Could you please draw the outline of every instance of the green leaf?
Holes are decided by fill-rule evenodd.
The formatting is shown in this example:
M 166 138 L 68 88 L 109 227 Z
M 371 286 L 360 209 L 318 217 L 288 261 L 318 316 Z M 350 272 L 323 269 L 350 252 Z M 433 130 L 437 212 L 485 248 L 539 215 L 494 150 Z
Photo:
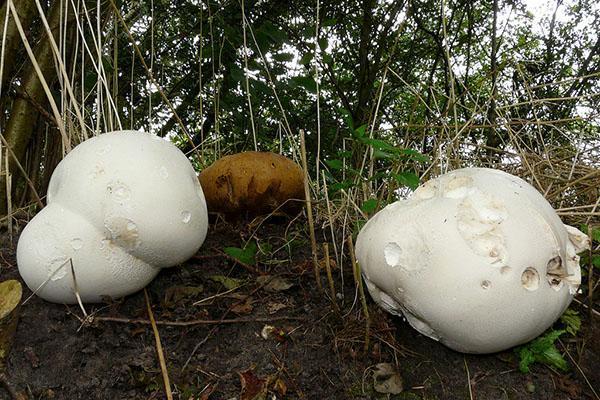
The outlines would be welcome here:
M 299 63 L 303 65 L 309 65 L 314 57 L 314 53 L 312 52 L 310 52 L 303 55 L 300 60 Z
M 524 373 L 529 373 L 530 371 L 529 366 L 535 362 L 535 356 L 529 348 L 525 347 L 518 348 L 519 364 L 519 370 Z
M 600 243 L 600 228 L 596 228 L 592 230 L 592 234 L 591 236 L 593 241 Z
M 334 160 L 327 160 L 325 161 L 328 167 L 335 170 L 342 170 L 343 168 L 343 164 L 342 160 L 336 159 L 332 159 Z
M 529 366 L 534 362 L 540 362 L 564 371 L 568 370 L 568 364 L 554 344 L 559 337 L 567 331 L 563 330 L 552 330 L 525 345 L 519 347 L 515 350 L 519 357 L 519 368 L 524 374 L 530 371 Z
M 221 283 L 227 290 L 231 290 L 233 289 L 241 286 L 244 280 L 227 277 L 223 275 L 211 275 L 213 276 L 209 276 L 209 279 L 215 282 Z
M 595 267 L 600 269 L 600 255 L 596 255 L 592 256 L 592 265 Z
M 565 324 L 565 330 L 574 337 L 581 328 L 581 319 L 577 311 L 571 309 L 567 309 L 560 318 L 561 322 Z
M 224 248 L 224 252 L 228 255 L 239 261 L 244 264 L 251 265 L 256 265 L 256 258 L 257 246 L 255 242 L 249 242 L 243 249 L 235 247 L 228 247 Z
M 107 75 L 112 73 L 113 71 L 114 73 L 113 60 L 108 56 L 102 56 L 102 62 L 103 68 L 105 72 Z
M 333 18 L 334 19 L 326 19 L 321 22 L 321 26 L 323 27 L 332 26 L 336 24 L 337 23 L 337 19 Z
M 354 123 L 352 115 L 350 111 L 344 108 L 341 108 L 340 111 L 347 126 L 350 130 L 354 132 Z
M 344 182 L 339 182 L 329 186 L 330 192 L 335 192 L 351 188 L 355 186 L 355 183 L 351 181 L 342 181 Z
M 548 365 L 553 366 L 563 371 L 568 371 L 568 365 L 566 361 L 561 354 L 557 348 L 553 345 L 546 348 L 544 350 L 538 358 L 542 362 Z
M 600 243 L 600 228 L 594 228 L 596 229 L 592 229 L 591 238 L 594 241 Z M 588 225 L 583 225 L 583 223 L 580 227 L 580 230 L 584 233 L 589 235 L 589 229 Z
M 373 213 L 377 208 L 378 204 L 378 200 L 376 199 L 370 199 L 362 203 L 361 209 L 364 213 L 369 214 Z
M 326 37 L 322 37 L 324 38 L 319 39 L 318 44 L 321 50 L 323 51 L 327 49 L 329 42 L 328 44 L 328 40 Z
M 295 84 L 295 85 L 300 86 L 304 88 L 308 91 L 312 93 L 316 93 L 317 89 L 316 87 L 316 83 L 313 77 L 309 76 L 296 76 L 291 78 L 292 82 L 296 83 Z
M 363 141 L 363 137 L 364 138 L 366 133 L 366 129 L 367 125 L 365 124 L 360 126 L 354 130 L 354 136 L 360 140 Z
M 236 66 L 232 66 L 230 72 L 230 76 L 232 80 L 240 82 L 244 80 L 245 76 L 244 71 L 240 68 Z
M 294 55 L 290 53 L 279 53 L 272 56 L 272 57 L 275 61 L 284 62 L 289 62 L 293 60 L 294 59 Z
M 391 152 L 396 152 L 400 150 L 394 146 L 383 140 L 379 139 L 375 139 L 363 137 L 359 139 L 361 142 L 370 146 L 374 149 L 379 150 Z
M 414 161 L 424 162 L 427 163 L 431 161 L 429 157 L 425 155 L 424 155 L 417 151 L 412 149 L 400 149 L 401 153 L 406 156 L 410 159 Z
M 270 22 L 265 22 L 259 29 L 261 33 L 263 33 L 268 36 L 271 42 L 275 43 L 279 43 L 284 41 L 287 37 L 286 33 L 278 28 Z
M 373 154 L 373 158 L 376 159 L 387 159 L 385 160 L 393 159 L 397 159 L 399 155 L 391 153 L 382 151 L 380 150 L 374 150 Z
M 419 178 L 415 173 L 411 172 L 403 172 L 396 174 L 392 174 L 393 177 L 399 184 L 404 185 L 414 190 L 418 187 L 420 182 Z
M 352 157 L 352 154 L 354 154 L 350 151 L 339 151 L 337 154 L 338 157 L 343 158 L 347 158 L 345 159 Z

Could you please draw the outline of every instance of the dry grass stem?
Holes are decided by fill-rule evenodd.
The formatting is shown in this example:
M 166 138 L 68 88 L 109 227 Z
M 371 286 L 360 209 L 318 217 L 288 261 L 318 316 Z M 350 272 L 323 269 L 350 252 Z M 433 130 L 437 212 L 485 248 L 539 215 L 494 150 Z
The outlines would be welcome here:
M 146 289 L 144 289 L 144 295 L 147 308 L 148 315 L 153 331 L 155 340 L 155 344 L 158 357 L 163 379 L 165 389 L 165 393 L 168 400 L 172 400 L 173 398 L 167 367 L 163 350 L 156 322 L 152 311 L 150 302 L 148 294 Z
M 310 185 L 307 161 L 305 140 L 304 131 L 300 129 L 301 154 L 302 166 L 304 173 L 304 184 L 307 215 L 309 227 L 309 232 L 310 236 L 313 266 L 316 283 L 319 292 L 323 292 L 322 283 L 321 283 L 318 259 L 313 214 L 312 210 Z
M 353 274 L 355 282 L 359 295 L 365 320 L 365 338 L 364 349 L 365 353 L 368 352 L 370 345 L 370 316 L 367 303 L 362 281 L 362 277 L 361 273 L 360 266 L 356 260 L 355 255 L 353 241 L 351 236 L 347 237 L 348 250 L 349 254 L 352 265 L 353 270 Z

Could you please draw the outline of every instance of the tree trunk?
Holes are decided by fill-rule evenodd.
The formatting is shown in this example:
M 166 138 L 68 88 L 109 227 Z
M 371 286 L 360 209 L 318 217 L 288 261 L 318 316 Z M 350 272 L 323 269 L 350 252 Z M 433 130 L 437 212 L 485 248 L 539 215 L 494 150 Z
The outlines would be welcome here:
M 47 99 L 41 82 L 31 62 L 29 62 L 21 77 L 21 90 L 26 96 L 18 96 L 13 102 L 9 120 L 7 124 L 4 136 L 14 155 L 9 161 L 9 172 L 14 178 L 17 165 L 15 158 L 22 164 L 25 153 L 35 128 L 32 125 L 32 121 L 36 121 L 39 113 L 36 105 L 47 105 Z M 45 30 L 41 33 L 42 37 L 34 51 L 35 58 L 46 81 L 50 87 L 57 77 L 53 53 L 49 38 L 48 38 Z M 59 29 L 59 23 L 61 15 L 61 1 L 55 0 L 51 5 L 47 19 L 56 41 L 58 41 Z M 7 209 L 6 182 L 6 172 L 3 167 L 0 179 L 0 215 L 5 216 Z
M 21 45 L 21 39 L 12 14 L 9 10 L 8 26 L 6 26 L 6 35 L 5 46 L 3 50 L 5 59 L 1 81 L 3 94 L 7 89 L 7 85 L 12 77 L 15 68 L 18 64 L 13 61 L 17 59 L 16 54 Z M 14 2 L 14 5 L 24 30 L 27 30 L 33 19 L 37 14 L 36 4 L 34 0 L 21 0 Z M 6 15 L 8 9 L 8 2 L 5 1 L 3 5 L 0 9 L 0 35 L 4 34 Z

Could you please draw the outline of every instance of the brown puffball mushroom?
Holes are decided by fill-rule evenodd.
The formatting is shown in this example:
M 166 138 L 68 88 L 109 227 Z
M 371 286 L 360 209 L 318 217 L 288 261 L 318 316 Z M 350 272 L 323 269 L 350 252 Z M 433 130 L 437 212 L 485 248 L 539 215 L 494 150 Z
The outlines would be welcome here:
M 299 209 L 302 203 L 298 200 L 304 200 L 303 173 L 301 168 L 291 160 L 281 155 L 270 152 L 261 152 L 249 151 L 222 157 L 200 173 L 199 179 L 204 192 L 209 212 L 222 213 L 231 216 L 244 214 L 257 215 L 278 211 L 288 212 Z

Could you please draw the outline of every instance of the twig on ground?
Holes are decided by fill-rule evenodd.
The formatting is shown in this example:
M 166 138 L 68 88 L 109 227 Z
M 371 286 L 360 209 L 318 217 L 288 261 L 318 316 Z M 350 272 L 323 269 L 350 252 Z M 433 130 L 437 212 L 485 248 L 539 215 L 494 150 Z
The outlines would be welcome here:
M 144 289 L 144 295 L 146 303 L 148 315 L 153 330 L 155 341 L 156 349 L 163 378 L 166 396 L 168 400 L 172 400 L 173 399 L 168 372 L 165 360 L 165 358 L 156 322 L 152 311 L 150 302 L 148 294 L 146 289 Z
M 575 366 L 582 376 L 594 395 L 597 400 L 600 400 L 600 397 L 596 391 L 579 365 L 571 355 L 567 348 L 564 344 L 559 338 L 558 341 L 571 361 Z
M 467 375 L 467 379 L 469 392 L 470 400 L 473 400 L 473 393 L 472 386 L 469 369 L 468 366 L 466 359 L 466 357 L 463 357 L 465 369 Z
M 289 320 L 298 320 L 302 321 L 307 319 L 302 317 L 284 316 L 280 316 L 278 317 L 241 318 L 235 319 L 211 320 L 205 320 L 201 319 L 185 321 L 169 321 L 157 320 L 155 321 L 156 325 L 173 326 L 187 327 L 197 325 L 231 324 L 242 323 L 263 322 L 265 323 L 274 321 Z M 136 318 L 136 319 L 117 317 L 97 316 L 91 318 L 91 323 L 98 321 L 133 324 L 151 324 L 151 320 Z

